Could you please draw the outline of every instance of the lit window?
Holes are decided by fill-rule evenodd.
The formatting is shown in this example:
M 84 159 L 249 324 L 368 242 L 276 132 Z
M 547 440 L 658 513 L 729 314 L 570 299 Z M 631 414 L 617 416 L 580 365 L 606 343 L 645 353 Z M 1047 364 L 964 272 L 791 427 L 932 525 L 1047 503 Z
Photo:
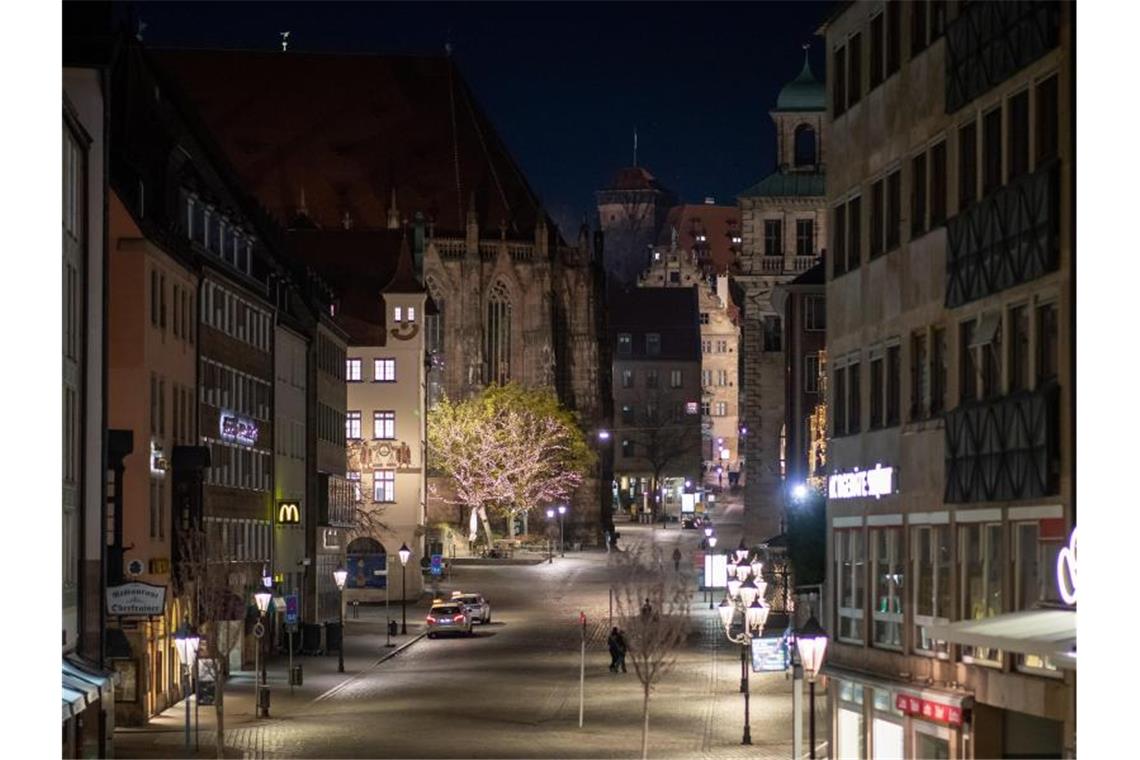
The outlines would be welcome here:
M 395 502 L 395 490 L 394 486 L 395 470 L 375 470 L 373 481 L 374 489 L 373 500 L 377 502 L 385 502 L 390 503 Z
M 361 369 L 362 361 L 358 358 L 351 358 L 346 360 L 346 380 L 350 382 L 359 382 L 361 379 Z
M 361 439 L 361 411 L 348 411 L 346 414 L 346 437 L 349 439 Z
M 374 411 L 374 438 L 391 440 L 395 438 L 394 431 L 395 415 L 394 411 L 386 410 L 384 411 Z
M 374 360 L 374 382 L 395 382 L 396 378 L 395 373 L 395 358 L 380 358 Z
M 394 321 L 398 323 L 402 321 L 402 316 L 403 312 L 402 307 L 396 306 L 398 307 L 394 307 Z
M 415 316 L 415 307 L 409 306 L 407 310 L 407 322 L 414 322 L 416 317 Z

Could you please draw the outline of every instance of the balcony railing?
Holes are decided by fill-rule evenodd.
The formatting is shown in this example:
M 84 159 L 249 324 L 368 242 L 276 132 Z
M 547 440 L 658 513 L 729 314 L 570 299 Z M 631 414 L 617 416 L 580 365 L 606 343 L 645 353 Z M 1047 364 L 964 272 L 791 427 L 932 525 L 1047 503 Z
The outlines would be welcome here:
M 1058 494 L 1060 461 L 1059 440 L 1059 387 L 1054 381 L 1035 391 L 1021 392 L 993 400 L 963 404 L 946 414 L 945 435 L 945 503 L 959 503 L 1038 498 Z
M 1051 50 L 1058 45 L 1061 4 L 1055 1 L 1023 0 L 1019 2 L 977 2 L 964 7 L 957 20 L 948 27 L 946 34 L 946 113 L 953 113 Z
M 1042 276 L 1056 269 L 1059 263 L 1060 164 L 1057 159 L 1040 167 L 1033 173 L 1015 180 L 947 222 L 947 273 L 945 302 L 947 307 L 954 308 Z

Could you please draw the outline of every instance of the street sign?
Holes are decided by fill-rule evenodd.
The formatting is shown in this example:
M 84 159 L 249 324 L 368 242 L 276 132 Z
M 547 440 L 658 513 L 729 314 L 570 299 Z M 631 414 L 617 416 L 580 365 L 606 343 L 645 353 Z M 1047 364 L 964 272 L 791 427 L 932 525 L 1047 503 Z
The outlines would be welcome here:
M 438 576 L 442 575 L 443 567 L 443 558 L 442 554 L 431 554 L 431 563 L 430 567 L 432 576 Z
M 257 622 L 253 628 L 253 632 L 256 638 L 262 638 L 265 633 L 265 627 L 261 622 Z
M 751 640 L 752 648 L 751 652 L 753 672 L 783 672 L 788 666 L 788 649 L 786 635 L 775 637 L 755 638 Z
M 296 594 L 288 594 L 285 599 L 285 620 L 286 624 L 295 626 L 298 621 L 298 600 Z

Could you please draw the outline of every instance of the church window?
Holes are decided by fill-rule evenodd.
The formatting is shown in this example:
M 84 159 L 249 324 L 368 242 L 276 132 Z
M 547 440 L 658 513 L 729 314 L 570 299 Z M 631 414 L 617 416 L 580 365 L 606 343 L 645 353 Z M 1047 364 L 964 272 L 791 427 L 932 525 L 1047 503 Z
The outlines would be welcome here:
M 492 288 L 488 301 L 485 331 L 484 362 L 487 382 L 492 383 L 504 384 L 510 381 L 511 317 L 511 304 L 509 295 L 504 284 L 499 280 Z

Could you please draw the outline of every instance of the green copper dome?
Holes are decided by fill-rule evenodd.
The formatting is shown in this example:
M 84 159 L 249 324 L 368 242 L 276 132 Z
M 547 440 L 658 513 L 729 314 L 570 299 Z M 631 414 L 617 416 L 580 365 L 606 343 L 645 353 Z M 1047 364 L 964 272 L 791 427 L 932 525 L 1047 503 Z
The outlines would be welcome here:
M 797 77 L 782 88 L 777 98 L 776 111 L 825 111 L 825 85 L 816 79 L 812 73 L 806 50 L 803 68 Z

